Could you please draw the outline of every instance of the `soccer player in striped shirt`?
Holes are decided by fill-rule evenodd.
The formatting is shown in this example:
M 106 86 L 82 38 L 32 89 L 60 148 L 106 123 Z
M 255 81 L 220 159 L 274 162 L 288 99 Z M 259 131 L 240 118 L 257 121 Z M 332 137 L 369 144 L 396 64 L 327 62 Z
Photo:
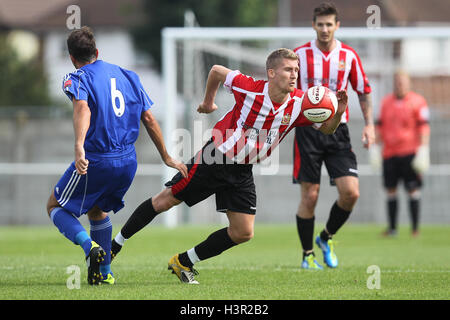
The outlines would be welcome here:
M 174 256 L 169 261 L 169 269 L 174 272 L 183 283 L 198 284 L 194 277 L 197 273 L 192 266 L 198 262 L 216 256 L 236 245 L 250 240 L 253 236 L 253 232 L 256 209 L 256 194 L 252 171 L 252 164 L 257 163 L 269 156 L 280 142 L 292 128 L 299 126 L 309 126 L 313 124 L 301 113 L 301 99 L 303 92 L 295 88 L 299 70 L 298 57 L 291 49 L 278 49 L 268 56 L 266 66 L 268 81 L 254 79 L 242 74 L 237 70 L 233 71 L 223 66 L 216 65 L 212 67 L 207 79 L 205 96 L 197 111 L 201 113 L 212 113 L 219 107 L 214 102 L 220 83 L 234 96 L 235 104 L 214 126 L 212 137 L 187 165 L 189 171 L 187 179 L 178 174 L 165 185 L 168 187 L 155 196 L 143 202 L 133 213 L 112 242 L 112 252 L 115 256 L 121 249 L 125 241 L 153 220 L 155 216 L 182 202 L 192 206 L 214 194 L 216 198 L 216 210 L 226 214 L 229 221 L 229 226 L 216 231 L 208 236 L 204 241 L 188 250 Z M 325 134 L 332 134 L 339 123 L 347 105 L 347 96 L 345 90 L 337 91 L 338 109 L 334 117 L 316 127 Z
M 302 268 L 311 269 L 324 269 L 316 260 L 313 249 L 315 209 L 319 195 L 322 162 L 325 163 L 330 179 L 330 183 L 337 186 L 338 198 L 331 207 L 328 220 L 325 227 L 316 238 L 316 244 L 322 249 L 325 264 L 331 268 L 337 267 L 338 261 L 335 252 L 332 238 L 348 218 L 359 196 L 359 188 L 356 157 L 352 150 L 347 124 L 349 117 L 348 108 L 343 115 L 341 123 L 334 134 L 326 136 L 310 127 L 298 127 L 295 132 L 293 178 L 293 183 L 300 183 L 301 198 L 296 217 L 298 233 L 303 250 Z M 362 67 L 361 61 L 354 49 L 333 37 L 340 24 L 336 7 L 331 3 L 323 3 L 314 9 L 312 26 L 316 33 L 316 38 L 294 50 L 299 57 L 300 69 L 298 80 L 298 88 L 305 91 L 310 87 L 317 85 L 327 86 L 331 91 L 345 90 L 350 82 L 353 88 L 357 92 L 365 124 L 362 134 L 362 141 L 367 149 L 374 141 L 375 136 L 370 95 L 371 89 Z
M 57 183 L 47 203 L 47 212 L 54 224 L 65 237 L 83 248 L 88 268 L 88 284 L 106 283 L 113 284 L 115 280 L 110 268 L 110 251 L 112 232 L 112 225 L 107 213 L 112 210 L 115 214 L 124 207 L 123 197 L 131 184 L 137 168 L 136 154 L 134 145 L 139 133 L 140 121 L 142 121 L 166 165 L 176 168 L 186 176 L 187 170 L 185 165 L 171 158 L 167 153 L 160 128 L 150 109 L 153 104 L 144 90 L 137 75 L 133 72 L 98 59 L 98 54 L 93 33 L 87 26 L 72 32 L 67 39 L 67 43 L 71 61 L 77 70 L 67 75 L 63 81 L 63 91 L 73 103 L 73 121 L 75 137 L 75 159 Z M 86 213 L 90 223 L 90 236 L 86 231 L 77 218 Z
M 376 127 L 377 131 L 377 142 L 383 145 L 383 177 L 387 198 L 387 205 L 389 226 L 384 235 L 394 237 L 397 233 L 397 214 L 398 208 L 397 189 L 399 181 L 403 180 L 405 188 L 408 193 L 412 235 L 416 237 L 419 233 L 420 191 L 422 184 L 422 175 L 429 167 L 429 140 L 430 136 L 429 117 L 429 111 L 425 98 L 410 90 L 410 77 L 405 71 L 397 70 L 394 76 L 394 92 L 384 97 L 382 101 L 379 116 Z

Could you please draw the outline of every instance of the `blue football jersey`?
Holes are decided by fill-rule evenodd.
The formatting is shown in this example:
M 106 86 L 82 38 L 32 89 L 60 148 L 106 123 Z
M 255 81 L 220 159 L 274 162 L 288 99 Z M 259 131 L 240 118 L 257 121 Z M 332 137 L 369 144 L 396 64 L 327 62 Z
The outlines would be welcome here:
M 94 154 L 100 156 L 104 154 L 119 154 L 129 151 L 132 147 L 134 151 L 134 144 L 138 137 L 139 133 L 141 114 L 150 108 L 153 104 L 144 89 L 136 73 L 122 68 L 116 65 L 105 62 L 100 59 L 84 66 L 72 73 L 65 76 L 63 82 L 63 90 L 70 100 L 74 99 L 87 101 L 91 112 L 90 126 L 86 136 L 84 148 L 87 154 Z

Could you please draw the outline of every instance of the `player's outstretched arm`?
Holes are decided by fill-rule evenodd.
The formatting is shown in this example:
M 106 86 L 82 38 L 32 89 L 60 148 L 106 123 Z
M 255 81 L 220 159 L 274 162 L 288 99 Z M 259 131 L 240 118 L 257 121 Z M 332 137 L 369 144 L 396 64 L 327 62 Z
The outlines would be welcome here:
M 365 120 L 365 125 L 363 129 L 362 136 L 362 141 L 365 148 L 369 148 L 375 141 L 375 129 L 373 120 L 372 115 L 372 101 L 370 93 L 362 94 L 358 95 L 358 97 L 364 120 Z
M 155 145 L 164 163 L 168 166 L 177 169 L 184 177 L 188 177 L 187 167 L 183 163 L 172 158 L 167 152 L 164 141 L 161 129 L 156 119 L 153 115 L 150 110 L 148 110 L 142 113 L 141 119 L 146 129 L 148 134 Z
M 221 65 L 214 65 L 209 72 L 206 84 L 205 95 L 202 103 L 198 106 L 197 111 L 200 113 L 209 113 L 214 112 L 218 108 L 214 101 L 219 87 L 221 83 L 224 83 L 229 72 L 233 71 Z
M 86 100 L 77 100 L 73 97 L 73 122 L 75 137 L 75 166 L 78 174 L 85 175 L 87 172 L 89 161 L 85 158 L 85 154 L 84 145 L 86 135 L 90 125 L 90 120 L 91 114 L 90 109 Z
M 338 107 L 336 112 L 334 116 L 330 119 L 323 123 L 319 129 L 322 133 L 327 134 L 333 134 L 339 125 L 343 114 L 347 108 L 348 98 L 347 94 L 345 90 L 341 90 L 337 91 L 336 95 L 338 102 Z

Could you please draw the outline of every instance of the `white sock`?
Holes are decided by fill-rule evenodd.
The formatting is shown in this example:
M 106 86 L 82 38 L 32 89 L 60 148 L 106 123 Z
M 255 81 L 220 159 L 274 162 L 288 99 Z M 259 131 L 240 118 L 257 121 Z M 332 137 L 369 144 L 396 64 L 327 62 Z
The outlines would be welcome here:
M 187 250 L 187 252 L 188 256 L 192 263 L 193 264 L 197 263 L 197 262 L 201 261 L 197 255 L 194 248 Z
M 125 241 L 128 240 L 126 239 L 122 236 L 121 232 L 119 232 L 114 239 L 119 245 L 123 246 Z

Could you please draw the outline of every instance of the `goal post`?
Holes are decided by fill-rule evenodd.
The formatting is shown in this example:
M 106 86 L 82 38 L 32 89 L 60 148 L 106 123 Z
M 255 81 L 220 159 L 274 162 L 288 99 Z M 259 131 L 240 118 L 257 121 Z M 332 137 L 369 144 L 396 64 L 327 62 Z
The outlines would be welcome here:
M 265 78 L 265 59 L 268 54 L 279 47 L 294 48 L 314 39 L 316 35 L 312 28 L 293 28 L 287 27 L 265 28 L 228 28 L 189 27 L 185 28 L 163 28 L 162 33 L 162 74 L 164 86 L 164 108 L 163 131 L 168 151 L 172 156 L 177 141 L 174 134 L 181 125 L 190 132 L 196 125 L 205 130 L 210 128 L 219 118 L 221 114 L 213 115 L 208 119 L 202 118 L 195 114 L 196 105 L 202 101 L 205 83 L 210 67 L 215 64 L 222 64 L 232 69 L 238 69 L 252 76 Z M 430 78 L 442 78 L 441 83 L 450 77 L 450 27 L 383 27 L 374 29 L 366 28 L 349 28 L 341 27 L 336 32 L 335 37 L 351 45 L 359 53 L 373 90 L 374 115 L 376 112 L 381 98 L 392 89 L 392 75 L 396 68 L 401 67 L 419 79 Z M 446 143 L 443 151 L 435 147 L 436 154 L 432 156 L 432 172 L 439 172 L 440 168 L 447 171 L 450 151 L 450 146 Z M 440 98 L 429 103 L 438 118 L 450 118 L 450 112 L 447 100 Z M 180 220 L 178 207 L 174 207 L 164 217 L 164 224 L 170 227 L 176 226 Z M 165 166 L 162 178 L 163 184 L 171 179 L 176 171 Z M 367 164 L 367 160 L 363 155 L 360 165 L 360 172 L 374 175 Z M 230 98 L 219 92 L 217 98 L 227 110 L 230 106 Z M 289 162 L 280 165 L 282 174 L 289 175 Z M 418 93 L 426 93 L 428 89 L 423 84 Z M 431 50 L 428 45 L 420 46 L 421 43 L 431 43 L 436 50 Z M 351 112 L 355 118 L 361 118 L 361 112 Z M 179 96 L 184 103 L 179 105 Z M 191 148 L 192 154 L 198 150 Z

